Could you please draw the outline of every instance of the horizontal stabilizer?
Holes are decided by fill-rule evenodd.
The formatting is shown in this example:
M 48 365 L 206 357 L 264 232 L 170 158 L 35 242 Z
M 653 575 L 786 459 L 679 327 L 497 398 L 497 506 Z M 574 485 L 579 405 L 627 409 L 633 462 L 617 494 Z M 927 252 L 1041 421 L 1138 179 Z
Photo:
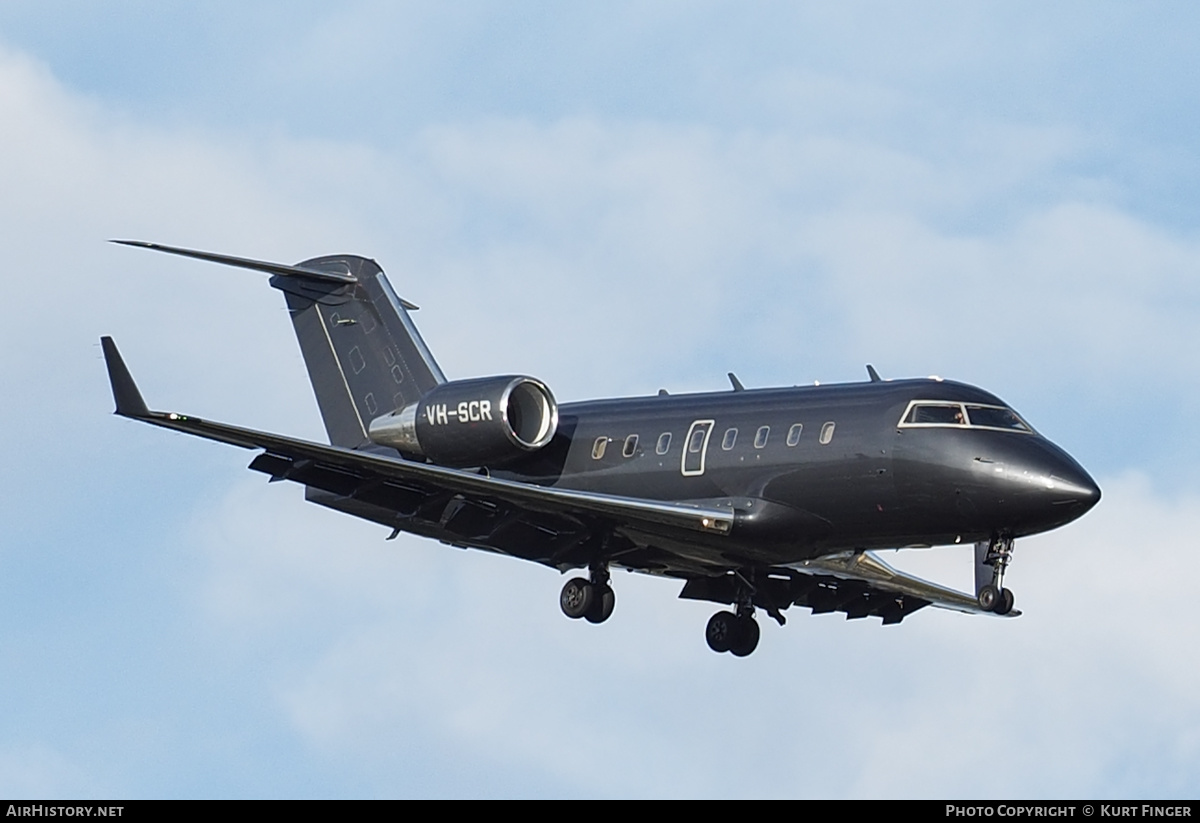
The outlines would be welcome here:
M 115 413 L 126 417 L 141 418 L 149 417 L 150 413 L 112 338 L 104 335 L 101 342 L 116 407 Z
M 233 256 L 168 246 L 138 240 L 112 240 L 113 243 L 152 250 L 238 267 L 255 270 L 278 275 L 300 277 L 328 282 L 352 284 L 358 281 L 343 264 L 334 264 L 327 268 L 318 268 L 261 261 Z

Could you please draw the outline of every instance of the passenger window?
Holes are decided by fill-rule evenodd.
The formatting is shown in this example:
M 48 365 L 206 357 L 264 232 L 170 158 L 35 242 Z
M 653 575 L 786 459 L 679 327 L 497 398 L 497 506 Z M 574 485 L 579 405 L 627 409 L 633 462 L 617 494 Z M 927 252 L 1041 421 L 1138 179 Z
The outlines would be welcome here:
M 592 457 L 595 461 L 601 459 L 605 453 L 607 444 L 610 438 L 602 436 L 597 438 L 594 442 L 592 452 Z
M 637 450 L 638 436 L 637 434 L 631 434 L 625 439 L 622 451 L 623 457 L 628 458 L 634 456 Z
M 788 432 L 786 440 L 786 445 L 789 447 L 793 447 L 797 445 L 800 440 L 803 428 L 803 424 L 798 423 L 791 426 Z
M 833 438 L 835 427 L 835 422 L 830 421 L 823 424 L 819 437 L 819 443 L 823 445 L 828 444 Z
M 704 443 L 708 430 L 704 428 L 697 428 L 693 434 L 688 445 L 688 451 L 693 454 L 699 453 L 703 450 Z
M 762 426 L 757 430 L 754 441 L 754 448 L 759 449 L 764 448 L 768 440 L 770 428 L 769 426 Z
M 658 438 L 656 446 L 656 453 L 659 455 L 663 455 L 668 452 L 671 440 L 671 433 L 667 432 L 663 432 Z
M 728 428 L 724 434 L 721 446 L 723 450 L 728 451 L 734 448 L 738 432 L 738 428 Z

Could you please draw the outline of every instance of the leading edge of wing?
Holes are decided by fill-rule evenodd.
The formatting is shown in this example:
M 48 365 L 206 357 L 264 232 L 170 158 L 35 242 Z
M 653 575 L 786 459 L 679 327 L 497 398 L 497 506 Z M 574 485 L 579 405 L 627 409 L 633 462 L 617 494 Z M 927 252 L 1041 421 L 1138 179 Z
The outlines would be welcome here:
M 101 341 L 116 405 L 115 414 L 244 448 L 258 448 L 281 455 L 374 474 L 381 477 L 424 481 L 453 492 L 483 495 L 505 500 L 530 509 L 552 512 L 579 511 L 707 533 L 728 534 L 734 522 L 734 510 L 657 501 L 532 485 L 403 459 L 333 446 L 206 420 L 182 414 L 149 410 L 111 337 L 102 337 Z
M 846 551 L 792 564 L 788 568 L 812 574 L 827 574 L 838 578 L 863 581 L 876 588 L 923 599 L 940 608 L 967 613 L 999 616 L 981 608 L 976 598 L 966 593 L 924 580 L 896 569 L 882 560 L 873 551 Z M 1014 610 L 1005 617 L 1015 617 L 1021 615 L 1020 611 Z

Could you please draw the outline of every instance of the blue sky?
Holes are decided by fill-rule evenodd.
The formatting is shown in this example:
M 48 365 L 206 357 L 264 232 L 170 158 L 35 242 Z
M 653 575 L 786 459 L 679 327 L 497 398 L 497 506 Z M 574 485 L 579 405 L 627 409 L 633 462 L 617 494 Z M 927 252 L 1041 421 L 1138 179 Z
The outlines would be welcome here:
M 68 797 L 515 796 L 1195 797 L 1200 756 L 1194 537 L 1200 524 L 1198 323 L 1200 316 L 1197 12 L 1188 4 L 615 4 L 215 3 L 175 7 L 141 3 L 0 3 L 0 237 L 10 307 L 0 328 L 0 478 L 0 794 Z M 1102 505 L 1072 527 L 1021 542 L 1010 578 L 1025 616 L 1008 622 L 924 610 L 897 628 L 794 611 L 746 661 L 711 654 L 701 636 L 710 607 L 676 600 L 676 583 L 619 574 L 617 614 L 604 627 L 578 626 L 557 612 L 558 575 L 547 569 L 404 537 L 304 504 L 300 490 L 245 471 L 247 453 L 114 419 L 97 337 L 113 334 L 152 405 L 316 439 L 323 433 L 281 299 L 256 275 L 104 244 L 124 236 L 289 262 L 334 251 L 367 254 L 382 263 L 450 377 L 529 372 L 564 399 L 720 388 L 731 369 L 750 387 L 861 379 L 870 361 L 886 376 L 941 374 L 992 389 L 1080 460 L 1105 488 Z M 887 558 L 947 583 L 969 586 L 970 556 L 949 548 Z

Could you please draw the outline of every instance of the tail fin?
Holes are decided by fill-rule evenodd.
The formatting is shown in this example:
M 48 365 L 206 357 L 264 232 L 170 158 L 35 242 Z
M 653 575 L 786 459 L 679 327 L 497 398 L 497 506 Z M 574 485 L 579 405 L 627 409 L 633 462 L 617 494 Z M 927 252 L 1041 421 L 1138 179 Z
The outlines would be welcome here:
M 271 285 L 283 291 L 331 444 L 352 448 L 367 444 L 370 420 L 416 402 L 445 378 L 408 314 L 416 307 L 399 298 L 375 261 L 353 255 L 336 255 L 305 260 L 298 267 L 350 273 L 357 282 L 351 286 L 286 275 L 273 275 Z
M 375 261 L 354 255 L 337 255 L 314 258 L 293 266 L 135 241 L 114 242 L 271 273 L 270 285 L 283 291 L 331 445 L 355 448 L 369 443 L 368 430 L 371 420 L 415 402 L 445 379 L 407 312 L 418 308 L 398 297 Z

